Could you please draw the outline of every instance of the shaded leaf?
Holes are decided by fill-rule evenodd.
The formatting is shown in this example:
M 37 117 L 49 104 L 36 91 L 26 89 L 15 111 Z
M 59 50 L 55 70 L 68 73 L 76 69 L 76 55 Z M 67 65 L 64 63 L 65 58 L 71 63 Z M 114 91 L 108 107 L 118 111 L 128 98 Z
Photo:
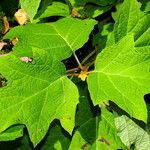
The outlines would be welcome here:
M 52 5 L 48 6 L 47 9 L 37 18 L 42 18 L 54 16 L 69 16 L 69 8 L 66 4 L 59 2 L 53 2 Z
M 56 150 L 54 149 L 59 150 L 67 150 L 69 148 L 70 142 L 69 138 L 65 135 L 64 136 L 64 132 L 63 130 L 60 126 L 56 125 L 57 126 L 52 127 L 48 133 L 47 137 L 46 137 L 45 141 L 41 147 L 41 149 L 39 150 L 46 150 L 50 149 L 51 150 Z
M 98 149 L 104 149 L 108 150 L 110 149 L 114 150 L 118 149 L 125 148 L 125 147 L 121 142 L 117 134 L 115 127 L 114 116 L 106 110 L 103 107 L 101 117 L 92 118 L 90 119 L 81 126 L 75 133 L 71 142 L 71 144 L 69 148 L 69 150 L 73 150 L 76 147 L 77 150 L 86 149 L 93 149 L 91 150 Z
M 101 6 L 105 6 L 110 5 L 116 2 L 116 0 L 87 0 L 87 2 L 90 2 Z
M 90 98 L 87 87 L 87 85 L 85 82 L 83 85 L 83 82 L 79 82 L 78 84 L 77 82 L 77 86 L 79 91 L 80 98 L 79 96 L 79 101 L 76 114 L 76 126 L 78 127 L 85 123 L 87 120 L 91 119 L 94 115 L 93 110 L 93 106 L 91 101 Z
M 86 13 L 89 17 L 94 18 L 104 13 L 110 9 L 112 7 L 110 6 L 103 7 L 99 6 L 87 5 L 85 11 Z
M 142 12 L 140 11 L 140 7 L 138 2 L 135 0 L 125 0 L 123 4 L 119 7 L 117 20 L 116 21 L 114 29 L 115 42 L 117 42 L 133 29 L 135 27 L 142 15 Z
M 23 136 L 23 130 L 24 126 L 22 125 L 17 125 L 12 127 L 11 127 L 4 131 L 5 132 L 0 133 L 0 141 L 6 141 L 15 140 L 15 139 Z
M 135 123 L 130 119 L 126 116 L 123 115 L 123 116 L 115 118 L 115 122 L 118 134 L 120 137 L 123 143 L 130 148 L 130 147 L 133 143 L 137 149 L 138 150 L 150 150 L 150 135 Z

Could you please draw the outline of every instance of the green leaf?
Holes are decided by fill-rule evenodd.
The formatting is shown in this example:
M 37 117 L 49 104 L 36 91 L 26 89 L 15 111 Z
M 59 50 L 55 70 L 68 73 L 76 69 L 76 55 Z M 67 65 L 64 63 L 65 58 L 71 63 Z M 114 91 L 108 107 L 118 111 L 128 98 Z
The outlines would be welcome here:
M 93 104 L 92 106 L 91 101 L 87 87 L 86 83 L 83 87 L 83 83 L 81 82 L 80 82 L 76 85 L 78 85 L 79 95 L 80 95 L 79 99 L 79 103 L 77 108 L 76 117 L 76 126 L 80 126 L 85 123 L 85 122 L 93 117 L 94 113 L 92 112 L 93 108 Z
M 93 45 L 95 45 L 99 52 L 106 47 L 106 41 L 107 43 L 107 47 L 108 45 L 108 36 L 110 36 L 110 32 L 113 33 L 112 31 L 113 29 L 113 24 L 111 23 L 104 25 L 103 24 L 99 24 L 99 32 L 96 34 L 95 35 L 93 38 Z M 111 43 L 110 45 L 112 45 Z
M 142 47 L 143 45 L 143 41 L 146 43 L 150 38 L 147 38 L 147 36 L 149 33 L 150 23 L 149 25 L 150 19 L 150 14 L 147 14 L 145 10 L 143 13 L 140 9 L 140 5 L 136 0 L 128 1 L 130 0 L 125 0 L 123 4 L 122 5 L 118 5 L 118 9 L 117 13 L 118 15 L 115 20 L 116 20 L 115 26 L 114 29 L 114 34 L 115 42 L 117 42 L 129 33 L 134 33 L 134 40 L 136 41 L 135 46 L 139 47 L 139 46 L 142 42 Z
M 120 107 L 131 115 L 131 116 L 136 118 L 145 122 L 147 121 L 147 112 L 146 105 L 144 101 L 144 94 L 150 93 L 150 56 L 146 53 L 142 53 L 137 51 L 137 50 L 134 46 L 134 42 L 133 35 L 127 35 L 117 44 L 106 48 L 99 54 L 96 60 L 95 66 L 95 70 L 91 72 L 88 78 L 88 86 L 92 100 L 93 100 L 94 106 L 107 100 L 112 100 Z
M 1 124 L 0 128 L 0 132 L 4 131 L 8 127 L 15 124 L 25 124 L 28 130 L 31 140 L 35 146 L 40 142 L 45 135 L 48 130 L 50 123 L 56 118 L 60 120 L 62 126 L 70 133 L 71 133 L 74 127 L 74 119 L 76 106 L 78 102 L 78 91 L 75 85 L 66 77 L 65 72 L 65 68 L 63 64 L 55 60 L 55 58 L 51 55 L 45 51 L 37 48 L 32 48 L 33 54 L 33 61 L 29 63 L 24 62 L 18 57 L 12 54 L 1 58 L 0 63 L 1 66 L 0 71 L 7 80 L 7 86 L 0 88 L 0 111 L 1 115 L 0 120 Z
M 66 150 L 69 148 L 70 142 L 70 138 L 69 140 L 67 133 L 66 135 L 66 131 L 63 130 L 60 126 L 61 125 L 55 124 L 57 121 L 55 123 L 55 120 L 52 124 L 52 125 L 47 133 L 45 137 L 41 142 L 35 149 L 37 150 L 41 149 L 40 150 Z M 33 149 L 31 144 L 30 141 L 29 137 L 26 134 L 21 140 L 21 144 L 18 144 L 17 146 L 17 150 L 31 150 Z
M 74 150 L 75 147 L 76 149 L 77 150 L 83 149 L 85 148 L 93 150 L 96 149 L 116 150 L 117 149 L 125 148 L 125 146 L 121 143 L 120 139 L 117 135 L 117 133 L 115 127 L 114 117 L 113 114 L 112 114 L 103 108 L 101 117 L 92 118 L 90 119 L 81 126 L 80 127 L 75 133 L 71 142 L 71 144 L 69 148 L 69 150 Z
M 90 2 L 101 6 L 105 6 L 110 5 L 114 3 L 115 3 L 116 0 L 87 0 L 87 2 Z
M 71 18 L 66 18 L 58 21 L 54 23 L 42 24 L 29 24 L 25 26 L 21 27 L 16 27 L 11 30 L 4 38 L 6 39 L 10 39 L 16 37 L 20 40 L 14 48 L 14 50 L 18 52 L 21 55 L 27 55 L 31 57 L 32 57 L 31 48 L 32 47 L 38 47 L 44 49 L 54 56 L 52 57 L 56 57 L 60 60 L 65 59 L 71 56 L 72 52 L 80 48 L 88 41 L 89 35 L 97 21 L 89 19 L 83 20 L 82 20 Z
M 145 15 L 139 19 L 139 20 L 135 27 L 132 31 L 134 34 L 134 38 L 136 42 L 135 41 L 135 46 L 138 47 L 142 46 L 143 47 L 144 45 L 146 46 L 146 44 L 145 44 L 144 43 L 150 39 L 150 36 L 149 38 L 147 37 L 148 33 L 149 31 L 150 33 L 150 23 L 149 25 L 150 19 L 150 14 L 146 14 L 148 15 Z M 147 44 L 148 46 L 148 41 Z M 143 44 L 142 42 L 143 42 L 144 42 Z
M 20 138 L 18 142 L 17 140 L 18 143 L 14 149 L 15 150 L 33 150 L 33 149 L 28 136 L 25 134 L 22 138 L 21 140 Z
M 147 106 L 148 116 L 147 123 L 147 127 L 150 132 L 150 104 L 148 102 Z
M 87 0 L 81 0 L 83 1 L 79 0 L 69 0 L 69 1 L 73 7 L 77 7 L 84 6 L 85 5 Z
M 93 3 L 101 6 L 105 6 L 113 4 L 116 0 L 81 0 L 83 1 L 79 0 L 69 0 L 74 7 L 78 7 L 83 6 L 87 3 Z
M 145 16 L 139 20 L 139 23 L 138 23 L 133 31 L 134 31 L 135 34 L 136 32 L 135 36 L 136 42 L 135 40 L 135 45 L 138 49 L 139 50 L 141 51 L 142 49 L 142 53 L 146 53 L 145 52 L 149 53 L 150 51 L 150 22 L 149 24 L 150 20 L 150 14 L 149 14 Z
M 66 4 L 59 2 L 53 2 L 52 5 L 48 6 L 47 9 L 37 18 L 44 18 L 54 16 L 69 16 L 69 8 Z
M 123 2 L 122 7 L 121 6 L 119 7 L 117 21 L 116 21 L 114 30 L 115 42 L 117 42 L 133 29 L 136 25 L 143 14 L 142 13 L 140 10 L 140 6 L 138 2 L 136 1 L 138 0 L 124 0 L 124 4 Z
M 138 150 L 150 150 L 150 136 L 146 131 L 139 127 L 139 126 L 126 116 L 123 115 L 123 116 L 115 118 L 115 122 L 118 133 L 118 134 L 120 137 L 123 143 L 130 148 L 130 147 L 133 143 L 137 149 Z
M 149 11 L 150 13 L 150 2 L 147 2 L 145 8 L 145 10 L 144 11 L 148 13 Z
M 46 137 L 45 141 L 41 147 L 41 149 L 39 150 L 48 150 L 48 149 L 52 150 L 56 149 L 57 150 L 67 150 L 69 148 L 70 142 L 69 138 L 63 134 L 65 133 L 64 130 L 59 126 L 57 125 L 53 127 L 53 129 L 52 127 L 48 133 L 47 137 Z
M 18 126 L 14 126 L 9 128 L 5 131 L 1 133 L 0 134 L 0 141 L 6 141 L 15 140 L 15 139 L 20 137 L 23 136 L 23 130 L 24 126 L 22 125 L 16 125 Z
M 85 11 L 88 17 L 93 18 L 94 18 L 104 13 L 110 9 L 111 7 L 112 6 L 107 6 L 103 7 L 99 6 L 87 5 Z
M 21 8 L 23 8 L 29 17 L 31 22 L 32 22 L 33 19 L 36 14 L 40 4 L 41 0 L 20 0 Z

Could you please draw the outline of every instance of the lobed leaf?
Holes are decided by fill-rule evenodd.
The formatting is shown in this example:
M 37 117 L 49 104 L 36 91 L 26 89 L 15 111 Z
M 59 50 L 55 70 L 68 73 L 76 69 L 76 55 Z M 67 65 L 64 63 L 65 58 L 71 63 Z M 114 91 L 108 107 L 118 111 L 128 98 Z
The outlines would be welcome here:
M 136 42 L 136 46 L 140 45 L 139 44 L 139 41 L 136 40 L 138 40 L 142 38 L 143 40 L 148 41 L 149 37 L 148 39 L 144 38 L 143 37 L 144 34 L 145 38 L 150 27 L 149 23 L 150 19 L 150 14 L 149 14 L 145 11 L 141 11 L 140 9 L 140 5 L 138 1 L 136 0 L 131 0 L 133 1 L 127 0 L 125 0 L 121 6 L 120 4 L 117 12 L 117 16 L 115 20 L 116 20 L 114 28 L 114 39 L 115 43 L 116 43 L 129 33 L 134 33 L 134 40 L 138 42 Z
M 1 132 L 10 126 L 16 124 L 25 124 L 28 130 L 31 140 L 35 146 L 40 142 L 45 135 L 48 130 L 50 124 L 55 118 L 59 119 L 63 127 L 70 133 L 71 133 L 74 127 L 74 120 L 76 105 L 78 102 L 78 91 L 75 85 L 67 78 L 65 74 L 65 70 L 64 66 L 45 51 L 37 48 L 32 48 L 33 54 L 33 61 L 28 63 L 20 60 L 20 58 L 12 54 L 9 55 L 0 59 L 0 72 L 4 75 L 7 80 L 7 86 L 0 88 L 0 111 L 1 115 L 0 122 L 1 122 L 0 127 Z
M 134 42 L 133 35 L 127 35 L 118 43 L 112 46 L 105 48 L 98 56 L 96 60 L 95 67 L 95 71 L 91 72 L 88 78 L 88 86 L 94 105 L 101 103 L 107 100 L 111 100 L 115 102 L 119 106 L 131 115 L 131 116 L 136 118 L 145 122 L 147 121 L 147 112 L 146 105 L 144 101 L 144 94 L 150 93 L 150 56 L 145 53 L 138 52 L 134 46 Z
M 16 46 L 14 48 L 15 51 L 21 55 L 26 55 L 32 57 L 32 51 L 31 47 L 36 47 L 41 48 L 47 51 L 55 57 L 57 57 L 57 59 L 62 60 L 67 58 L 76 50 L 82 47 L 87 41 L 89 37 L 89 35 L 93 28 L 96 23 L 96 21 L 91 19 L 82 20 L 71 18 L 65 18 L 53 23 L 41 24 L 29 24 L 25 26 L 21 27 L 16 27 L 12 29 L 9 33 L 4 36 L 4 39 L 11 39 L 15 37 L 17 37 L 19 41 L 18 42 Z

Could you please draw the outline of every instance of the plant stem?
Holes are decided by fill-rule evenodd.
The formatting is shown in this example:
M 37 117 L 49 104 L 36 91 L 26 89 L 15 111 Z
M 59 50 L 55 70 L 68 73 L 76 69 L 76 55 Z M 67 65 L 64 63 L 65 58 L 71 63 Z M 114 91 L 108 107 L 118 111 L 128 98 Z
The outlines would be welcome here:
M 89 54 L 87 54 L 89 55 L 85 57 L 81 63 L 83 65 L 90 57 L 94 55 L 96 51 L 95 50 L 93 51 Z
M 79 74 L 74 74 L 76 73 L 72 74 L 67 74 L 67 76 L 79 76 Z
M 93 61 L 88 63 L 84 66 L 86 66 L 91 67 L 95 62 L 96 61 Z
M 66 73 L 69 73 L 74 71 L 78 71 L 80 68 L 78 66 L 77 68 L 73 68 L 66 71 Z
M 65 1 L 69 8 L 70 14 L 71 14 L 73 7 L 69 0 L 65 0 Z
M 73 54 L 77 62 L 80 69 L 83 70 L 83 67 L 78 58 L 76 54 L 75 53 L 74 51 Z

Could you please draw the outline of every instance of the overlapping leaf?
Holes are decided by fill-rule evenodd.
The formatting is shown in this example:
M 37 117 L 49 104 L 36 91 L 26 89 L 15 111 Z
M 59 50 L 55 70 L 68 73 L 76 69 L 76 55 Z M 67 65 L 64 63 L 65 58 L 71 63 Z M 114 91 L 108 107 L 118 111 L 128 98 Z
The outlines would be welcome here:
M 81 0 L 83 1 L 79 0 L 69 0 L 74 7 L 84 6 L 86 3 L 93 3 L 101 6 L 105 6 L 113 4 L 116 0 Z
M 55 149 L 60 150 L 67 150 L 69 148 L 70 142 L 69 138 L 63 134 L 65 133 L 60 126 L 57 125 L 55 126 L 51 129 L 50 130 L 47 135 L 46 140 L 45 138 L 45 143 L 42 145 L 41 150 Z
M 121 142 L 119 137 L 117 136 L 117 132 L 116 132 L 114 119 L 113 115 L 106 110 L 104 109 L 102 109 L 102 113 L 101 117 L 92 118 L 90 119 L 81 126 L 80 127 L 76 132 L 74 135 L 70 145 L 69 150 L 74 150 L 75 147 L 76 149 L 77 150 L 84 149 L 101 150 L 99 149 L 114 150 L 124 148 L 126 148 Z
M 139 4 L 137 0 L 125 0 L 123 4 L 119 6 L 117 13 L 117 15 L 114 30 L 114 39 L 115 43 L 116 43 L 129 33 L 134 33 L 134 37 L 135 41 L 139 39 L 137 38 L 144 38 L 142 37 L 145 32 L 149 32 L 148 31 L 150 27 L 149 20 L 150 22 L 150 14 L 149 14 L 146 12 L 141 11 L 140 8 L 141 5 Z M 139 43 L 135 44 L 138 45 L 138 44 Z
M 61 60 L 64 59 L 68 58 L 72 53 L 74 51 L 78 49 L 83 46 L 84 43 L 87 42 L 90 33 L 96 23 L 96 21 L 88 19 L 84 20 L 75 19 L 71 18 L 64 18 L 54 23 L 40 24 L 30 24 L 23 27 L 17 27 L 12 29 L 4 38 L 9 39 L 16 37 L 17 37 L 19 41 L 18 42 L 16 46 L 14 48 L 15 51 L 21 55 L 27 55 L 31 57 L 32 57 L 32 52 L 31 47 L 38 47 L 43 49 L 47 51 L 55 57 L 56 57 Z
M 42 18 L 54 16 L 69 16 L 69 8 L 66 4 L 59 2 L 53 2 L 52 5 L 48 6 L 47 9 L 37 18 Z
M 21 5 L 21 8 L 23 8 L 29 17 L 31 21 L 32 21 L 37 12 L 38 9 L 40 4 L 41 0 L 35 0 L 37 1 L 29 0 L 22 0 L 20 1 Z
M 39 143 L 46 133 L 51 122 L 55 119 L 60 119 L 61 124 L 67 131 L 71 133 L 74 126 L 74 120 L 76 104 L 78 103 L 78 92 L 76 87 L 65 75 L 65 69 L 63 65 L 54 59 L 54 57 L 47 52 L 41 49 L 33 48 L 33 62 L 28 63 L 20 61 L 20 58 L 12 54 L 9 55 L 0 59 L 0 71 L 7 80 L 7 86 L 0 89 L 0 113 L 1 115 L 0 120 L 1 124 L 0 127 L 0 131 L 4 130 L 10 126 L 16 124 L 25 124 L 27 128 L 32 142 L 35 146 Z
M 90 91 L 91 97 L 95 105 L 107 100 L 111 100 L 113 101 L 132 116 L 138 119 L 142 120 L 146 122 L 147 120 L 147 111 L 146 106 L 144 100 L 144 94 L 150 93 L 150 55 L 146 53 L 142 53 L 137 51 L 137 50 L 134 46 L 134 39 L 133 35 L 126 35 L 119 43 L 105 49 L 99 54 L 96 60 L 95 66 L 95 70 L 89 75 L 88 80 L 88 86 Z
M 15 140 L 15 139 L 20 137 L 23 136 L 23 130 L 24 126 L 22 125 L 16 125 L 18 126 L 13 126 L 8 129 L 0 134 L 0 141 L 6 141 Z
M 115 118 L 115 122 L 118 133 L 118 134 L 120 137 L 123 143 L 130 148 L 130 147 L 133 143 L 137 149 L 140 150 L 150 150 L 150 135 L 145 131 L 141 128 L 139 126 L 126 116 L 123 116 Z

